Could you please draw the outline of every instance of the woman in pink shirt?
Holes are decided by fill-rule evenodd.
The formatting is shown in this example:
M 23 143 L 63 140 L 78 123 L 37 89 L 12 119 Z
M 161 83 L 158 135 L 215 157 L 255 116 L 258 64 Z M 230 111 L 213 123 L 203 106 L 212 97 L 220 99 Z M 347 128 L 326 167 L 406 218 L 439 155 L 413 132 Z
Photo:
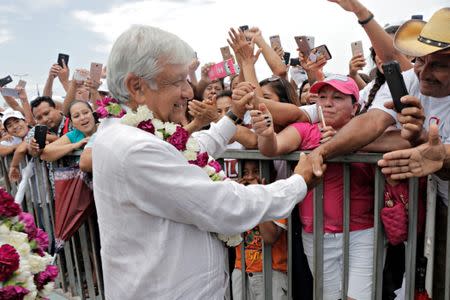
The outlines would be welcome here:
M 334 76 L 314 84 L 311 88 L 311 92 L 318 94 L 317 104 L 323 112 L 323 121 L 317 124 L 297 123 L 292 124 L 277 134 L 273 131 L 273 124 L 271 116 L 264 105 L 260 104 L 260 111 L 251 111 L 253 127 L 258 136 L 258 147 L 262 154 L 268 156 L 275 156 L 289 153 L 298 150 L 308 150 L 316 148 L 334 135 L 336 131 L 348 123 L 358 110 L 359 90 L 354 80 L 346 76 Z M 371 299 L 372 282 L 373 236 L 374 169 L 371 165 L 362 163 L 351 163 L 350 254 L 348 299 Z M 341 295 L 343 258 L 342 254 L 343 210 L 343 164 L 337 164 L 329 163 L 324 178 L 324 299 L 339 299 Z M 305 251 L 311 269 L 313 261 L 313 191 L 309 191 L 308 195 L 300 204 L 300 216 L 303 227 L 302 237 Z

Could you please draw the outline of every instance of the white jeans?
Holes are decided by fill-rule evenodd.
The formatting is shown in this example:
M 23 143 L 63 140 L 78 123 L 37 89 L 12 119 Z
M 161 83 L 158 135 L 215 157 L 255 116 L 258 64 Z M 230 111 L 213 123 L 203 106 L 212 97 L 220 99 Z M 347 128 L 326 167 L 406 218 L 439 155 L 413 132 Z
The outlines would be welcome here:
M 264 300 L 264 283 L 263 272 L 259 273 L 247 273 L 247 300 Z M 278 271 L 272 270 L 272 291 L 273 299 L 276 300 L 282 299 L 283 300 L 287 300 L 288 281 L 287 274 Z M 239 269 L 234 269 L 232 273 L 232 291 L 234 300 L 238 300 L 243 299 L 242 294 L 242 271 Z
M 373 253 L 374 229 L 369 229 L 350 232 L 349 245 L 349 260 L 348 297 L 359 300 L 372 299 Z M 335 300 L 341 298 L 342 284 L 343 258 L 343 233 L 324 233 L 324 265 L 323 269 L 324 275 L 323 291 L 325 300 Z M 313 265 L 313 234 L 307 233 L 303 231 L 302 235 L 304 250 L 308 260 L 309 267 L 312 271 Z

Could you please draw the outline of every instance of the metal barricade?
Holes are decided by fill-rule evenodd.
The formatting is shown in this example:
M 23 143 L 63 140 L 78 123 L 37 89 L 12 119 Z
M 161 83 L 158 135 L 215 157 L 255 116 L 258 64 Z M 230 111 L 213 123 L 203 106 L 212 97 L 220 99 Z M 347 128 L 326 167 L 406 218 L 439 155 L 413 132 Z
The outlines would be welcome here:
M 99 233 L 96 214 L 90 216 L 87 220 L 69 240 L 65 242 L 63 249 L 57 255 L 55 262 L 59 270 L 59 274 L 56 280 L 56 289 L 61 290 L 70 297 L 76 297 L 80 299 L 104 299 L 102 271 L 101 267 Z M 37 226 L 48 232 L 50 244 L 49 249 L 54 248 L 54 231 L 55 215 L 54 198 L 49 179 L 46 163 L 36 158 L 32 159 L 28 159 L 20 164 L 21 170 L 30 163 L 34 162 L 33 173 L 28 181 L 25 192 L 25 198 L 22 204 L 23 210 L 33 215 Z M 12 157 L 9 156 L 2 159 L 0 168 L 4 177 L 5 186 L 12 195 L 16 195 L 18 185 L 10 182 L 8 178 L 8 173 L 9 167 Z
M 384 206 L 384 177 L 380 169 L 376 167 L 374 187 L 374 245 L 372 299 L 382 299 L 382 288 L 385 246 L 386 242 L 380 215 L 381 210 Z M 344 264 L 342 278 L 343 278 L 342 299 L 347 299 L 349 268 L 350 202 L 350 164 L 358 162 L 376 165 L 377 161 L 381 158 L 381 154 L 364 153 L 348 155 L 335 158 L 328 162 L 343 163 L 344 192 L 343 233 L 343 260 Z M 405 252 L 405 264 L 406 268 L 405 275 L 405 299 L 414 299 L 416 260 L 418 207 L 418 178 L 411 178 L 409 182 L 409 197 L 408 214 L 409 218 L 408 233 L 408 239 Z M 314 299 L 323 299 L 323 185 L 319 184 L 314 190 L 314 261 L 312 270 L 314 278 Z M 269 179 L 267 167 L 268 160 L 285 160 L 294 163 L 298 161 L 300 152 L 296 152 L 286 155 L 268 158 L 262 155 L 257 150 L 228 150 L 220 157 L 224 159 L 253 160 L 259 160 L 261 165 L 260 172 L 261 178 Z M 266 299 L 272 299 L 272 270 L 271 247 L 264 245 L 263 253 L 264 294 Z M 288 299 L 292 299 L 292 272 L 292 233 L 291 220 L 289 217 L 288 248 Z M 447 239 L 446 282 L 446 299 L 449 299 L 450 281 L 450 239 Z M 248 283 L 245 279 L 245 249 L 241 244 L 242 268 L 242 283 L 243 299 L 246 299 L 246 291 Z M 450 237 L 450 213 L 447 229 Z

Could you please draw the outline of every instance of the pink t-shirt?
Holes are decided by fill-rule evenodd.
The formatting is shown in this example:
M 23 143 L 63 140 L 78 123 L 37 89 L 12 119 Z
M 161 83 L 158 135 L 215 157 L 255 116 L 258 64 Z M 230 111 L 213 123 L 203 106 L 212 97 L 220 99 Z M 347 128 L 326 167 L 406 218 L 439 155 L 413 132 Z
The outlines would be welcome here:
M 350 182 L 350 195 L 351 199 L 350 208 L 350 231 L 360 230 L 373 227 L 374 180 L 375 174 L 374 168 L 370 164 L 360 163 L 351 163 L 350 171 L 351 175 Z M 328 233 L 339 233 L 343 231 L 343 165 L 335 163 L 328 163 L 323 182 L 324 192 L 324 231 Z M 302 140 L 298 150 L 310 150 L 319 146 L 321 135 L 320 130 L 317 124 L 301 123 L 295 123 L 289 126 L 294 127 L 298 132 Z M 300 204 L 299 214 L 305 231 L 309 233 L 313 233 L 313 191 L 311 190 Z

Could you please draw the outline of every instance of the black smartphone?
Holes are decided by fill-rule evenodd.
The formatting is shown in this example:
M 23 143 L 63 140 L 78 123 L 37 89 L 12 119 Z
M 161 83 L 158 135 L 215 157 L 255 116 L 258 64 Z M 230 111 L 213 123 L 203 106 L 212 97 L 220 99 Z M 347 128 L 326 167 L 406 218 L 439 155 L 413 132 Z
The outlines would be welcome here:
M 61 66 L 63 69 L 63 59 L 65 64 L 67 66 L 68 66 L 69 56 L 68 54 L 59 53 L 58 56 L 57 62 L 59 66 Z
M 299 58 L 291 58 L 290 61 L 290 66 L 292 67 L 301 65 L 300 64 Z
M 286 65 L 289 64 L 290 58 L 290 52 L 284 52 L 284 54 L 283 58 Z
M 387 83 L 393 99 L 394 106 L 396 111 L 400 113 L 402 109 L 410 105 L 403 104 L 400 100 L 403 96 L 408 95 L 408 93 L 401 71 L 398 61 L 390 61 L 383 64 L 382 67 L 384 74 Z
M 40 150 L 41 149 L 45 148 L 46 143 L 47 127 L 48 126 L 42 125 L 36 125 L 35 128 L 34 138 L 39 145 Z
M 0 87 L 2 87 L 9 83 L 13 81 L 11 77 L 11 75 L 10 77 L 9 75 L 5 77 L 0 79 Z
M 247 25 L 243 25 L 238 27 L 244 32 L 248 30 L 249 30 L 249 26 Z

